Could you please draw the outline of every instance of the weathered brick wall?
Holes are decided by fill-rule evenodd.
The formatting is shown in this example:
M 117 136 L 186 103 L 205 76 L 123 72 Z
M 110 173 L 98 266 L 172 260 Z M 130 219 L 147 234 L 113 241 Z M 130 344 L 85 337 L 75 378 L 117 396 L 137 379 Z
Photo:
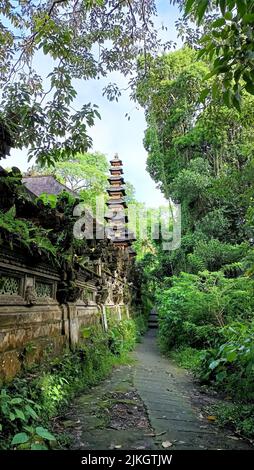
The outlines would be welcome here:
M 123 296 L 118 294 L 123 290 L 124 282 L 118 279 L 120 288 L 113 290 L 115 281 L 114 277 L 100 269 L 94 272 L 84 272 L 80 274 L 76 283 L 80 293 L 79 298 L 74 302 L 68 302 L 60 305 L 57 299 L 58 289 L 61 276 L 59 272 L 50 265 L 30 260 L 16 252 L 5 251 L 0 254 L 0 382 L 11 380 L 22 368 L 43 360 L 52 355 L 61 353 L 65 347 L 75 348 L 82 336 L 82 329 L 92 324 L 101 324 L 105 327 L 110 317 L 119 320 L 128 316 L 128 306 L 124 304 Z M 102 289 L 104 293 L 103 296 L 99 295 Z
M 39 361 L 53 351 L 60 351 L 66 343 L 66 338 L 63 332 L 63 317 L 62 310 L 56 299 L 57 284 L 59 279 L 58 273 L 48 266 L 39 263 L 27 265 L 22 257 L 17 253 L 3 252 L 0 256 L 0 380 L 8 380 L 15 376 L 20 370 L 23 364 L 28 365 L 35 361 Z

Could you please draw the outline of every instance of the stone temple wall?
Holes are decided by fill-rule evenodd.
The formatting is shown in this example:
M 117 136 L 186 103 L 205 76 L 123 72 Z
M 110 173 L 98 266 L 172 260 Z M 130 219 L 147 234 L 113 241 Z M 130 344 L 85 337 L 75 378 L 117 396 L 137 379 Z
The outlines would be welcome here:
M 67 347 L 73 349 L 79 342 L 82 336 L 82 329 L 92 324 L 101 324 L 105 329 L 111 319 L 121 320 L 129 315 L 130 290 L 126 280 L 118 277 L 116 271 L 113 275 L 105 269 L 103 262 L 98 261 L 79 271 L 75 284 L 78 292 L 74 299 L 62 301 L 59 294 L 62 284 L 61 272 L 51 266 L 23 255 L 17 251 L 5 250 L 0 253 L 0 383 L 10 380 L 25 367 L 44 360 L 51 355 L 57 355 Z

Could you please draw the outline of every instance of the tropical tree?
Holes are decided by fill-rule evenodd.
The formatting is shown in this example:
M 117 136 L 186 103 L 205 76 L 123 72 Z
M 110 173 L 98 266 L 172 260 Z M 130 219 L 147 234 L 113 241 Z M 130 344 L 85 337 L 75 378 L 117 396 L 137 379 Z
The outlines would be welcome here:
M 26 174 L 30 176 L 39 175 L 53 175 L 57 180 L 65 185 L 73 191 L 80 195 L 81 199 L 95 206 L 96 195 L 106 194 L 106 189 L 108 184 L 107 179 L 107 174 L 109 165 L 105 155 L 99 152 L 91 153 L 87 152 L 83 154 L 79 153 L 69 159 L 63 159 L 57 162 L 53 165 L 49 167 L 43 167 L 36 165 L 28 169 Z
M 71 157 L 78 152 L 86 152 L 91 145 L 91 139 L 88 134 L 88 129 L 100 115 L 96 106 L 86 102 L 81 109 L 77 108 L 75 101 L 77 94 L 75 80 L 86 80 L 104 77 L 110 72 L 119 71 L 133 79 L 137 54 L 155 50 L 158 44 L 152 19 L 156 9 L 154 0 L 19 0 L 15 2 L 5 0 L 0 2 L 0 86 L 2 90 L 0 104 L 0 117 L 13 138 L 15 147 L 20 148 L 24 147 L 28 148 L 30 158 L 35 157 L 40 164 L 50 164 L 62 158 L 62 152 Z M 120 92 L 115 83 L 110 83 L 104 91 L 110 99 L 118 98 Z M 44 62 L 48 71 L 47 78 L 43 77 L 43 66 Z
M 177 3 L 183 11 L 183 16 L 178 23 L 178 28 L 181 35 L 186 37 L 187 41 L 200 50 L 199 57 L 206 57 L 209 62 L 212 66 L 208 76 L 216 76 L 219 80 L 214 88 L 214 95 L 221 93 L 227 106 L 234 106 L 238 109 L 240 109 L 244 90 L 253 95 L 254 91 L 254 1 L 252 0 L 173 0 L 173 3 Z M 196 29 L 192 28 L 193 23 L 197 25 Z M 206 90 L 208 94 L 209 86 Z
M 252 198 L 254 155 L 254 138 L 253 134 L 254 114 L 253 109 L 254 99 L 250 94 L 244 93 L 241 114 L 234 108 L 227 108 L 219 97 L 215 99 L 210 92 L 202 105 L 198 99 L 205 87 L 204 78 L 210 71 L 206 62 L 197 59 L 197 51 L 186 47 L 181 50 L 151 60 L 146 76 L 144 76 L 142 58 L 140 62 L 140 80 L 136 93 L 138 101 L 145 109 L 147 124 L 144 142 L 148 155 L 147 168 L 152 177 L 160 186 L 166 198 L 181 203 L 182 213 L 182 244 L 181 249 L 171 253 L 161 254 L 165 268 L 165 275 L 171 275 L 182 270 L 194 272 L 204 269 L 218 269 L 225 264 L 236 263 L 245 256 L 250 236 L 250 226 L 247 222 Z M 244 240 L 247 244 L 245 248 L 241 244 Z M 210 78 L 212 88 L 214 79 Z

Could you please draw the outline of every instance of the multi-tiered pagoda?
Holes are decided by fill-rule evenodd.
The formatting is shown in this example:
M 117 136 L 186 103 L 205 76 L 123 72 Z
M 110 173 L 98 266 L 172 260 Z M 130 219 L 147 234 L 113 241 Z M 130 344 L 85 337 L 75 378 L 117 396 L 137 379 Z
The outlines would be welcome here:
M 109 198 L 107 202 L 108 210 L 105 218 L 108 223 L 107 228 L 107 234 L 117 246 L 128 248 L 130 255 L 134 254 L 131 245 L 135 239 L 133 234 L 128 231 L 128 217 L 126 214 L 127 204 L 125 200 L 125 184 L 123 176 L 122 162 L 116 153 L 114 159 L 110 160 L 110 175 L 108 179 L 110 186 L 108 189 Z

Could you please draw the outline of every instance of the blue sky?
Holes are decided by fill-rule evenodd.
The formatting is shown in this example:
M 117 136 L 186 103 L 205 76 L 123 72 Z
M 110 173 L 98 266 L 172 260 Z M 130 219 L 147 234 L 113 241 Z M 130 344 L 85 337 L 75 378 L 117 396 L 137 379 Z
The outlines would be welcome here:
M 120 74 L 116 72 L 101 80 L 83 81 L 77 81 L 77 105 L 81 106 L 86 102 L 96 103 L 99 107 L 99 111 L 101 115 L 101 121 L 97 120 L 95 126 L 90 130 L 90 134 L 93 139 L 93 150 L 105 153 L 109 159 L 117 152 L 122 158 L 124 166 L 125 179 L 133 184 L 136 190 L 136 197 L 141 202 L 145 202 L 147 206 L 156 207 L 160 205 L 165 204 L 165 200 L 146 170 L 146 152 L 143 147 L 143 143 L 144 133 L 146 126 L 144 115 L 142 108 L 137 108 L 136 104 L 129 99 L 128 91 L 123 93 L 118 103 L 110 102 L 102 96 L 102 90 L 107 83 L 111 82 L 115 82 L 122 88 L 126 88 L 127 82 Z M 172 40 L 177 42 L 177 34 L 175 28 L 175 21 L 178 17 L 179 13 L 176 7 L 172 6 L 168 0 L 160 0 L 158 3 L 158 17 L 156 21 L 159 30 L 163 23 L 169 30 L 161 32 L 161 37 L 166 40 Z M 22 170 L 26 170 L 31 163 L 27 163 L 27 154 L 26 149 L 20 150 L 13 149 L 10 157 L 0 163 L 6 167 L 17 166 Z M 49 69 L 48 59 L 44 57 L 37 58 L 39 72 L 43 71 L 43 75 L 46 76 Z M 130 114 L 131 119 L 128 121 L 125 116 L 126 112 Z

